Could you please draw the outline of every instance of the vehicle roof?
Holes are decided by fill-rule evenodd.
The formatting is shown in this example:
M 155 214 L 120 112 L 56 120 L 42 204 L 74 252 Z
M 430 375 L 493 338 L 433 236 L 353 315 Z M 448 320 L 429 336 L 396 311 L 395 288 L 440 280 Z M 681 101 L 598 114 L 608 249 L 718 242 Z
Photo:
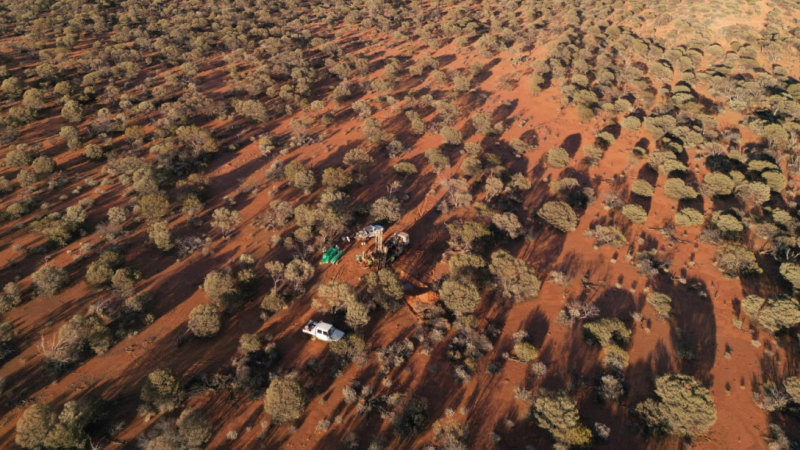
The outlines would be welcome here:
M 332 327 L 333 328 L 332 324 L 324 322 L 319 322 L 318 324 L 317 322 L 316 328 L 319 330 L 325 331 L 329 331 Z

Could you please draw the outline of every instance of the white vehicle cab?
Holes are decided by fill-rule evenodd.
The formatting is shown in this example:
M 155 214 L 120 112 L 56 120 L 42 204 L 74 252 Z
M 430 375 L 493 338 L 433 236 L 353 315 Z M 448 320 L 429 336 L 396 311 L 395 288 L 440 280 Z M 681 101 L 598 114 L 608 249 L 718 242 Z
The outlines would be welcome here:
M 328 342 L 337 341 L 344 337 L 344 332 L 335 328 L 332 324 L 324 322 L 317 322 L 310 319 L 301 331 L 312 336 L 315 338 Z

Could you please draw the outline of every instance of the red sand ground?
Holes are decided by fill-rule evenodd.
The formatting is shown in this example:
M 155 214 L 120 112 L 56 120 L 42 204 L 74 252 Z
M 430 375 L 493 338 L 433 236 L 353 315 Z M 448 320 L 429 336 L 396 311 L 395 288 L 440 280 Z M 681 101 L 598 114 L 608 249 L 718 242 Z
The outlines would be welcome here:
M 659 175 L 647 222 L 624 229 L 633 250 L 641 238 L 652 241 L 688 283 L 656 287 L 672 294 L 677 316 L 664 322 L 643 299 L 647 290 L 655 289 L 624 258 L 629 249 L 593 248 L 593 240 L 583 234 L 590 226 L 609 217 L 600 199 L 635 180 L 644 161 L 633 158 L 630 150 L 647 132 L 624 133 L 605 153 L 600 165 L 583 170 L 582 177 L 602 179 L 594 201 L 583 214 L 577 230 L 565 237 L 529 219 L 533 236 L 514 252 L 538 269 L 543 280 L 551 270 L 561 270 L 573 278 L 567 286 L 545 281 L 539 299 L 507 307 L 486 302 L 479 312 L 482 323 L 501 323 L 502 333 L 469 382 L 459 386 L 439 348 L 430 354 L 415 352 L 404 367 L 390 373 L 391 388 L 380 384 L 372 357 L 364 366 L 352 364 L 328 386 L 304 375 L 312 393 L 305 416 L 294 429 L 282 427 L 261 438 L 269 421 L 259 400 L 207 392 L 191 400 L 209 416 L 216 434 L 208 448 L 332 448 L 354 430 L 363 446 L 377 433 L 391 437 L 390 422 L 359 415 L 353 406 L 342 403 L 342 388 L 355 380 L 372 384 L 377 393 L 402 392 L 424 395 L 439 413 L 449 409 L 468 424 L 471 448 L 490 448 L 492 432 L 501 436 L 499 447 L 520 448 L 529 442 L 546 446 L 551 442 L 527 419 L 529 405 L 514 398 L 516 388 L 573 386 L 577 389 L 583 423 L 604 422 L 612 427 L 608 448 L 643 447 L 654 444 L 631 432 L 629 410 L 651 392 L 654 377 L 673 370 L 695 375 L 711 387 L 719 418 L 709 434 L 697 442 L 699 448 L 761 448 L 769 417 L 751 401 L 752 382 L 760 380 L 764 360 L 785 368 L 785 352 L 768 334 L 759 335 L 760 347 L 754 346 L 749 331 L 734 326 L 733 300 L 743 296 L 741 281 L 724 278 L 712 263 L 715 247 L 698 241 L 699 229 L 691 228 L 677 240 L 668 240 L 658 231 L 673 218 L 678 203 L 663 196 L 664 175 Z M 41 343 L 51 342 L 63 322 L 101 297 L 79 280 L 55 297 L 29 300 L 3 318 L 15 325 L 23 351 L 0 368 L 0 377 L 7 378 L 6 395 L 29 400 L 13 406 L 0 420 L 0 447 L 10 447 L 17 418 L 31 401 L 58 402 L 90 392 L 117 401 L 115 415 L 123 419 L 122 430 L 109 448 L 128 446 L 153 423 L 135 415 L 138 393 L 145 374 L 158 367 L 171 367 L 186 380 L 227 367 L 243 332 L 271 336 L 282 356 L 280 371 L 301 369 L 311 360 L 326 361 L 326 344 L 310 341 L 298 331 L 303 323 L 316 315 L 310 307 L 315 290 L 293 300 L 290 307 L 262 322 L 253 301 L 225 322 L 220 335 L 207 341 L 193 340 L 178 348 L 177 338 L 185 332 L 189 310 L 207 300 L 198 287 L 204 274 L 249 252 L 260 264 L 280 253 L 268 243 L 275 232 L 253 225 L 256 218 L 274 198 L 263 176 L 264 160 L 253 142 L 217 159 L 208 173 L 213 195 L 204 214 L 233 198 L 244 221 L 230 239 L 215 238 L 206 255 L 198 252 L 178 262 L 141 245 L 130 247 L 129 264 L 144 271 L 145 279 L 137 288 L 154 293 L 157 318 L 153 324 L 116 344 L 108 353 L 91 358 L 57 381 L 43 384 Z M 533 96 L 524 77 L 509 90 L 498 88 L 500 81 L 520 71 L 508 54 L 499 54 L 488 78 L 475 88 L 490 94 L 478 108 L 464 104 L 464 110 L 502 111 L 505 101 L 512 105 L 501 140 L 508 141 L 536 129 L 540 145 L 520 163 L 535 185 L 525 207 L 537 206 L 547 195 L 547 180 L 558 179 L 560 170 L 547 167 L 543 159 L 550 148 L 563 145 L 568 136 L 580 136 L 581 145 L 588 145 L 606 122 L 581 123 L 574 109 L 561 106 L 559 85 Z M 619 406 L 600 406 L 591 399 L 594 380 L 600 373 L 601 351 L 584 343 L 578 329 L 563 328 L 556 319 L 566 300 L 579 298 L 598 305 L 602 316 L 626 318 L 639 311 L 645 319 L 635 329 L 629 350 L 630 366 L 626 374 L 631 394 Z M 412 181 L 401 189 L 419 198 L 391 230 L 408 230 L 413 248 L 396 263 L 420 280 L 431 283 L 447 271 L 437 250 L 447 237 L 443 224 L 460 212 L 440 217 L 434 209 L 444 192 L 438 185 Z M 319 170 L 334 163 L 330 150 L 355 144 L 362 139 L 361 119 L 353 118 L 330 127 L 313 127 L 325 139 L 279 159 L 299 158 Z M 7 222 L 0 224 L 0 269 L 3 281 L 31 272 L 43 259 L 19 253 L 44 242 Z M 395 314 L 382 314 L 366 328 L 370 352 L 414 334 L 420 320 L 406 307 Z M 538 381 L 526 365 L 509 359 L 495 375 L 485 369 L 511 349 L 512 334 L 525 329 L 535 340 L 549 375 Z M 72 182 L 59 192 L 69 192 L 90 176 L 99 181 L 98 166 L 46 139 L 43 145 L 70 174 Z M 334 279 L 356 284 L 365 271 L 354 262 L 355 250 L 350 249 L 337 266 L 319 266 L 315 286 Z M 393 178 L 389 169 L 394 160 L 374 165 L 367 184 L 350 195 L 363 202 L 384 195 L 382 190 Z M 49 199 L 52 208 L 59 208 L 92 197 L 105 209 L 128 201 L 116 185 L 103 194 L 98 185 L 64 201 Z M 83 244 L 100 245 L 99 235 L 91 234 L 57 251 L 48 260 L 60 266 L 68 266 L 74 279 L 81 279 L 82 267 L 74 262 Z M 426 133 L 399 159 L 421 161 L 423 152 L 442 144 L 439 134 Z M 29 125 L 23 141 L 36 141 L 56 134 L 62 122 L 58 118 Z M 489 62 L 448 45 L 433 53 L 434 57 L 458 55 L 445 69 L 467 68 L 473 60 Z M 689 362 L 676 357 L 677 330 L 690 334 L 697 358 Z M 452 168 L 435 177 L 426 166 L 416 180 L 444 180 L 458 171 L 455 157 Z M 738 126 L 741 115 L 727 111 L 717 118 L 722 126 Z M 374 114 L 383 124 L 401 113 L 388 107 Z M 430 430 L 404 446 L 419 447 L 433 438 Z M 173 220 L 170 226 L 196 233 L 182 218 Z M 332 420 L 327 434 L 315 430 L 320 419 Z M 277 125 L 274 134 L 288 133 L 288 119 Z M 126 241 L 142 243 L 144 236 L 139 230 Z M 547 53 L 543 44 L 530 55 L 534 59 Z M 291 192 L 294 202 L 301 203 L 311 198 Z M 399 53 L 398 48 L 388 48 L 383 59 Z M 685 287 L 698 282 L 704 286 L 695 292 Z M 742 126 L 744 141 L 756 139 Z M 468 120 L 464 117 L 455 127 L 464 130 Z M 695 176 L 701 180 L 705 169 L 697 166 Z M 238 432 L 237 440 L 227 440 L 230 431 Z M 674 448 L 678 443 L 669 440 L 660 445 Z M 571 156 L 575 167 L 583 152 Z M 767 8 L 760 1 L 762 20 Z M 211 122 L 210 128 L 228 125 Z M 332 103 L 329 110 L 343 109 Z

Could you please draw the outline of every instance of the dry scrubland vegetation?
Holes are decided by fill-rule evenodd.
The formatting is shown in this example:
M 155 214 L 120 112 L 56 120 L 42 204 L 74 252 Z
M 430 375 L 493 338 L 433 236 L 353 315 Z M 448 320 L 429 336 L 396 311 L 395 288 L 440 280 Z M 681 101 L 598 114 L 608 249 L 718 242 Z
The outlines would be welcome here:
M 473 448 L 678 446 L 681 441 L 708 448 L 788 448 L 800 439 L 799 257 L 797 200 L 800 163 L 800 7 L 793 1 L 412 1 L 118 1 L 1 0 L 0 7 L 0 283 L 0 447 L 81 448 L 92 446 L 159 448 L 233 447 L 356 448 L 418 447 Z M 371 272 L 355 264 L 351 250 L 336 267 L 318 265 L 320 251 L 333 240 L 375 221 L 411 234 L 411 249 L 389 268 Z M 304 321 L 324 316 L 349 332 L 346 338 L 328 346 L 299 335 Z M 417 316 L 405 305 L 404 282 L 420 279 L 440 298 Z

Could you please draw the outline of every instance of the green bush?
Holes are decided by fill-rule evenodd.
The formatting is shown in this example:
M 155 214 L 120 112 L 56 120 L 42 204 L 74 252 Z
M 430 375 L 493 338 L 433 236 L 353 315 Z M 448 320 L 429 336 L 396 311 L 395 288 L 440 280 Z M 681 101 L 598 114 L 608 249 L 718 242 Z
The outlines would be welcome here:
M 532 299 L 538 296 L 541 284 L 534 271 L 526 262 L 513 256 L 504 250 L 498 250 L 491 254 L 491 262 L 489 265 L 489 270 L 502 292 L 503 297 L 512 299 L 516 302 Z
M 35 404 L 25 410 L 16 425 L 16 433 L 15 440 L 16 444 L 23 448 L 30 449 L 44 448 L 46 438 L 57 422 L 57 415 L 52 406 L 48 404 Z
M 637 131 L 641 126 L 642 122 L 638 117 L 634 116 L 627 116 L 621 120 L 621 124 L 624 129 L 631 131 Z
M 780 172 L 776 171 L 766 171 L 761 174 L 765 184 L 774 192 L 780 193 L 785 189 L 787 184 L 787 180 L 785 176 Z
M 647 219 L 648 214 L 641 206 L 634 204 L 627 204 L 622 207 L 622 214 L 628 219 L 632 222 L 637 223 L 644 223 Z
M 682 437 L 693 437 L 704 433 L 709 430 L 716 420 L 716 410 L 714 401 L 710 391 L 706 388 L 696 379 L 688 375 L 670 374 L 657 378 L 655 392 L 659 400 L 649 399 L 636 405 L 635 411 L 653 432 L 664 432 Z
M 230 210 L 224 207 L 220 207 L 215 209 L 212 214 L 211 226 L 218 229 L 226 236 L 232 232 L 241 221 L 241 214 L 236 210 Z
M 796 300 L 790 297 L 783 296 L 776 299 L 767 299 L 754 295 L 749 295 L 742 300 L 742 308 L 745 313 L 750 319 L 759 323 L 764 329 L 773 334 L 785 329 L 788 329 L 800 323 L 800 303 Z
M 545 392 L 536 397 L 532 406 L 531 414 L 539 427 L 549 432 L 555 441 L 570 446 L 580 447 L 588 445 L 592 439 L 592 432 L 581 423 L 579 413 L 576 402 L 566 393 L 549 393 Z
M 461 316 L 473 313 L 480 303 L 481 297 L 479 292 L 475 286 L 468 282 L 453 280 L 445 280 L 442 284 L 439 290 L 439 296 L 445 306 L 457 316 Z
M 174 248 L 174 244 L 172 242 L 172 237 L 166 221 L 157 221 L 150 224 L 148 228 L 148 236 L 155 246 L 160 250 L 166 252 Z
M 602 363 L 605 368 L 611 369 L 622 372 L 629 366 L 629 356 L 626 350 L 614 344 L 603 347 L 603 352 L 604 354 Z
M 800 289 L 800 268 L 797 264 L 791 263 L 782 263 L 779 270 L 781 275 L 788 281 L 790 282 L 795 289 Z
M 732 194 L 735 185 L 732 178 L 725 174 L 717 172 L 713 172 L 706 175 L 703 180 L 703 187 L 714 195 L 723 196 Z
M 169 212 L 170 206 L 169 201 L 165 195 L 160 193 L 150 193 L 142 196 L 138 199 L 138 203 L 141 214 L 147 221 L 153 221 L 161 219 Z
M 527 342 L 519 342 L 514 345 L 513 351 L 515 356 L 522 362 L 526 363 L 531 361 L 537 358 L 538 352 L 534 345 Z
M 6 313 L 15 307 L 21 304 L 22 300 L 22 292 L 17 283 L 13 282 L 9 282 L 4 285 L 2 292 L 0 292 L 0 314 Z
M 265 393 L 263 401 L 266 413 L 270 415 L 273 423 L 278 424 L 282 424 L 300 419 L 306 407 L 306 398 L 305 393 L 302 387 L 296 380 L 285 377 L 279 377 L 272 380 Z
M 454 128 L 449 126 L 444 126 L 440 131 L 440 133 L 443 138 L 445 144 L 458 145 L 462 143 L 462 137 L 461 132 Z
M 653 196 L 654 192 L 654 187 L 648 182 L 644 180 L 637 180 L 632 184 L 631 191 L 635 194 L 644 197 L 649 198 Z
M 189 315 L 188 326 L 189 330 L 197 337 L 210 337 L 214 336 L 219 332 L 221 325 L 221 321 L 219 312 L 215 306 L 211 305 L 201 304 L 192 309 Z
M 211 302 L 219 307 L 219 309 L 225 310 L 238 294 L 238 290 L 236 286 L 236 282 L 233 276 L 226 272 L 212 271 L 204 277 L 203 289 L 206 295 L 211 301 Z
M 565 233 L 576 230 L 578 219 L 577 215 L 571 207 L 567 203 L 560 201 L 548 201 L 537 211 L 537 215 L 555 228 Z
M 564 149 L 560 147 L 556 147 L 548 151 L 547 157 L 547 161 L 550 166 L 556 168 L 562 168 L 566 166 L 569 162 L 570 158 L 568 152 Z
M 596 225 L 593 229 L 586 232 L 587 236 L 595 237 L 595 245 L 600 246 L 608 245 L 619 248 L 623 247 L 627 244 L 627 240 L 623 233 L 620 230 L 613 226 L 608 226 Z
M 794 403 L 800 404 L 800 379 L 796 376 L 791 376 L 784 379 L 783 384 L 784 388 L 787 393 L 791 398 Z
M 403 175 L 413 175 L 419 172 L 414 164 L 410 162 L 406 161 L 400 161 L 391 168 L 397 173 Z
M 738 233 L 744 231 L 744 226 L 738 218 L 730 214 L 722 213 L 718 211 L 712 214 L 711 220 L 718 229 L 724 233 Z
M 699 211 L 693 208 L 687 207 L 683 208 L 675 214 L 674 221 L 677 226 L 682 226 L 682 227 L 699 225 L 703 224 L 704 220 L 704 215 Z
M 668 318 L 670 314 L 671 310 L 671 303 L 672 301 L 670 297 L 663 293 L 653 291 L 646 296 L 646 300 L 656 311 L 662 318 Z
M 158 369 L 149 373 L 141 390 L 140 397 L 143 403 L 143 409 L 147 412 L 154 412 L 163 413 L 175 410 L 183 399 L 185 394 L 179 380 L 170 369 Z
M 668 178 L 665 184 L 665 192 L 668 197 L 679 200 L 684 199 L 695 199 L 698 195 L 695 189 L 685 184 L 683 180 L 679 178 Z
M 619 344 L 626 344 L 630 338 L 632 333 L 621 320 L 614 318 L 605 318 L 600 320 L 586 323 L 582 326 L 587 339 L 599 343 L 603 348 L 615 342 Z
M 286 308 L 288 305 L 282 295 L 278 293 L 273 290 L 269 293 L 263 297 L 260 305 L 261 309 L 262 309 L 270 313 L 275 313 Z
M 31 275 L 32 284 L 36 287 L 38 295 L 47 297 L 52 296 L 59 292 L 62 288 L 68 284 L 69 280 L 69 275 L 64 269 L 47 264 L 45 264 Z

